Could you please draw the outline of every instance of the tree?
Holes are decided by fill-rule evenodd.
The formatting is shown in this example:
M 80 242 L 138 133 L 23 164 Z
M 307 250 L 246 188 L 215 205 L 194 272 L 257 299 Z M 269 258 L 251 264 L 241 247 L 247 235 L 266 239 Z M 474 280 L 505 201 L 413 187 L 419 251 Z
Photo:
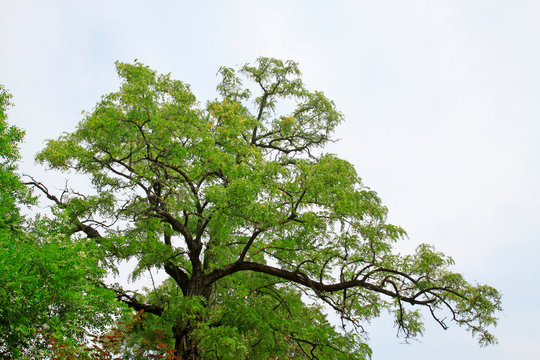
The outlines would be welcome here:
M 369 348 L 359 339 L 362 323 L 387 310 L 393 312 L 399 332 L 410 338 L 422 333 L 422 307 L 444 328 L 446 316 L 471 331 L 483 345 L 496 342 L 488 328 L 496 323 L 496 314 L 500 309 L 500 295 L 493 287 L 469 284 L 460 274 L 449 271 L 452 259 L 423 244 L 411 255 L 401 256 L 392 252 L 392 244 L 406 236 L 404 229 L 386 222 L 387 210 L 375 192 L 363 185 L 352 164 L 322 150 L 343 117 L 324 93 L 305 90 L 296 62 L 260 57 L 254 65 L 245 65 L 239 70 L 220 68 L 219 98 L 201 106 L 186 84 L 159 74 L 140 63 L 116 63 L 121 82 L 120 90 L 104 96 L 91 112 L 87 112 L 75 131 L 50 141 L 36 159 L 54 169 L 87 174 L 94 190 L 88 195 L 66 190 L 62 198 L 54 197 L 40 182 L 33 183 L 54 202 L 54 210 L 73 234 L 82 233 L 94 241 L 110 260 L 137 259 L 136 276 L 150 269 L 163 269 L 170 279 L 145 294 L 131 294 L 116 286 L 117 298 L 133 308 L 156 316 L 149 320 L 169 333 L 178 355 L 185 359 L 265 358 L 272 356 L 309 359 L 326 358 L 360 359 L 370 356 Z M 345 326 L 339 331 L 325 317 L 321 303 L 337 313 Z
M 7 109 L 11 104 L 10 100 L 11 96 L 7 90 L 0 84 L 0 196 L 0 231 L 3 237 L 8 232 L 14 231 L 21 219 L 17 206 L 18 203 L 28 201 L 27 189 L 14 172 L 17 168 L 16 163 L 20 157 L 19 151 L 17 145 L 23 138 L 24 132 L 14 126 L 10 126 L 7 122 Z
M 30 193 L 16 172 L 19 158 L 18 143 L 22 140 L 24 132 L 16 127 L 8 125 L 6 112 L 12 96 L 0 85 L 0 355 L 0 359 L 35 358 L 44 358 L 48 348 L 47 339 L 35 330 L 40 329 L 50 334 L 60 334 L 76 341 L 84 338 L 84 329 L 100 328 L 109 322 L 109 317 L 119 305 L 113 303 L 115 294 L 99 285 L 99 281 L 106 273 L 105 268 L 99 265 L 98 248 L 90 241 L 67 236 L 63 223 L 43 216 L 28 220 L 21 215 L 19 207 L 33 204 L 33 200 Z

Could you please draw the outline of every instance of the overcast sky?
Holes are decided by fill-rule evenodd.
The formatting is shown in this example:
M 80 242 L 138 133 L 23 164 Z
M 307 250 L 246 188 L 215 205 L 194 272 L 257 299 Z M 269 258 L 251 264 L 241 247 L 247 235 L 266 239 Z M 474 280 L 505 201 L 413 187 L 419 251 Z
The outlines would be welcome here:
M 139 61 L 190 84 L 201 102 L 215 97 L 216 71 L 221 66 L 236 66 L 265 55 L 299 62 L 305 83 L 312 89 L 323 90 L 346 117 L 336 136 L 342 140 L 327 149 L 354 163 L 365 184 L 379 193 L 390 212 L 390 220 L 408 230 L 409 238 L 399 249 L 404 252 L 425 241 L 455 258 L 455 270 L 463 272 L 468 279 L 496 286 L 504 295 L 504 312 L 496 331 L 500 345 L 480 349 L 467 332 L 454 326 L 446 332 L 428 320 L 426 335 L 419 342 L 407 345 L 400 344 L 390 319 L 384 316 L 369 327 L 374 360 L 451 359 L 537 359 L 540 316 L 539 264 L 540 140 L 540 1 L 440 1 L 436 0 L 416 1 L 113 1 L 52 1 L 0 0 L 0 82 L 11 91 L 15 105 L 9 112 L 9 120 L 27 131 L 22 170 L 45 180 L 59 181 L 34 164 L 33 156 L 43 145 L 43 141 L 74 129 L 84 110 L 91 110 L 102 95 L 119 87 L 113 61 Z

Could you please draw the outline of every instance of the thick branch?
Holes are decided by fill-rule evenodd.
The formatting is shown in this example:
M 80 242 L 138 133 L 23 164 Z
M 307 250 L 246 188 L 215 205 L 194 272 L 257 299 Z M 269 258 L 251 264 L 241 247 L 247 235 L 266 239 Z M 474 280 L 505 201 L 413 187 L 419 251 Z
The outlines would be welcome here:
M 77 219 L 74 219 L 74 223 L 77 228 L 77 231 L 81 231 L 85 233 L 86 234 L 88 238 L 96 239 L 98 238 L 102 238 L 102 235 L 97 230 L 92 227 L 88 225 L 83 223 Z
M 303 273 L 286 270 L 274 267 L 269 265 L 243 261 L 230 264 L 221 269 L 214 270 L 205 277 L 205 281 L 210 284 L 224 277 L 240 271 L 251 271 L 263 273 L 287 280 L 307 287 L 317 292 L 337 292 L 345 289 L 357 287 L 363 288 L 395 298 L 414 305 L 427 305 L 435 301 L 433 299 L 419 300 L 414 297 L 404 296 L 394 291 L 389 290 L 379 285 L 373 284 L 366 281 L 356 279 L 330 284 L 325 284 L 319 281 L 313 280 Z
M 156 210 L 158 216 L 162 221 L 167 223 L 171 225 L 172 229 L 178 232 L 183 236 L 189 251 L 189 257 L 193 267 L 193 272 L 200 272 L 202 265 L 200 259 L 200 253 L 202 249 L 202 245 L 200 241 L 198 242 L 193 238 L 186 225 L 181 222 L 173 216 L 168 212 L 161 209 Z
M 136 298 L 119 289 L 112 289 L 117 295 L 116 299 L 125 303 L 130 307 L 137 311 L 145 310 L 143 312 L 151 313 L 160 316 L 163 312 L 163 307 L 151 304 L 140 303 Z M 101 285 L 109 289 L 106 285 L 102 283 Z
M 164 268 L 167 274 L 172 277 L 179 286 L 181 289 L 184 295 L 186 295 L 187 290 L 187 286 L 190 279 L 189 279 L 188 275 L 177 266 L 176 266 L 169 261 L 168 261 L 164 264 Z

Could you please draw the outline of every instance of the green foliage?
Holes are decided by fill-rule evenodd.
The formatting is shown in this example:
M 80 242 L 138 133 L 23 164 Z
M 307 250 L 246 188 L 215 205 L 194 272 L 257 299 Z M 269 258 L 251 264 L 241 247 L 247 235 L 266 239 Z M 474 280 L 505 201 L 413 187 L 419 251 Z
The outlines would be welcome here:
M 269 359 L 275 356 L 286 359 L 309 359 L 312 354 L 322 359 L 328 358 L 353 360 L 369 358 L 371 350 L 357 334 L 344 332 L 331 325 L 319 305 L 306 305 L 298 291 L 266 275 L 240 273 L 220 282 L 215 288 L 207 307 L 201 298 L 188 298 L 181 296 L 171 296 L 174 292 L 175 284 L 169 280 L 164 282 L 160 287 L 148 293 L 142 300 L 164 306 L 166 310 L 161 317 L 149 316 L 126 337 L 127 348 L 136 348 L 152 337 L 156 331 L 167 334 L 173 325 L 178 326 L 177 319 L 181 316 L 184 322 L 183 327 L 194 327 L 193 338 L 201 352 L 201 358 L 206 360 L 229 359 Z M 161 340 L 169 346 L 174 346 L 174 338 L 169 336 Z
M 245 351 L 240 358 L 259 359 L 267 359 L 273 356 L 295 359 L 315 358 L 350 359 L 364 359 L 372 353 L 362 339 L 355 334 L 339 331 L 330 325 L 319 304 L 308 305 L 303 302 L 300 292 L 284 283 L 276 282 L 276 279 L 265 275 L 242 273 L 234 276 L 219 284 L 211 308 L 211 321 L 205 321 L 209 325 L 200 336 L 206 359 L 216 360 L 228 351 L 221 351 L 223 339 L 228 338 L 230 343 Z M 226 336 L 222 335 L 226 330 L 230 334 Z M 214 327 L 210 325 L 220 324 Z
M 27 202 L 30 200 L 28 192 L 26 188 L 21 182 L 18 176 L 15 172 L 17 168 L 16 163 L 20 156 L 18 148 L 18 144 L 22 139 L 24 135 L 23 131 L 14 126 L 10 126 L 7 122 L 7 110 L 10 105 L 11 94 L 0 84 L 0 235 L 2 238 L 6 237 L 19 226 L 21 219 L 17 206 L 22 202 Z
M 220 68 L 219 98 L 200 105 L 187 85 L 140 64 L 115 63 L 122 82 L 119 91 L 105 95 L 91 112 L 87 112 L 75 131 L 48 142 L 36 159 L 54 169 L 87 174 L 94 188 L 93 195 L 82 195 L 77 191 L 65 191 L 59 200 L 43 186 L 36 184 L 53 202 L 56 219 L 70 234 L 81 231 L 93 240 L 105 260 L 131 259 L 137 261 L 134 278 L 153 268 L 164 269 L 171 279 L 150 293 L 129 295 L 117 288 L 118 298 L 137 310 L 144 308 L 156 316 L 151 328 L 162 329 L 185 359 L 266 358 L 273 356 L 302 359 L 321 358 L 359 359 L 369 357 L 371 351 L 359 338 L 362 323 L 380 315 L 384 309 L 394 314 L 398 330 L 408 338 L 422 334 L 421 306 L 445 328 L 444 314 L 476 335 L 482 345 L 496 341 L 487 329 L 496 323 L 496 314 L 500 309 L 500 294 L 489 286 L 470 284 L 460 275 L 450 271 L 451 259 L 422 244 L 414 255 L 400 256 L 391 251 L 394 243 L 406 236 L 404 229 L 386 222 L 387 210 L 375 192 L 365 186 L 350 163 L 322 150 L 343 117 L 324 93 L 305 89 L 296 63 L 264 57 L 239 69 Z M 324 302 L 349 326 L 339 331 L 329 324 L 320 305 Z M 142 331 L 131 339 L 137 343 L 147 335 Z
M 42 329 L 51 334 L 67 336 L 77 339 L 83 338 L 85 329 L 101 328 L 110 322 L 110 317 L 116 310 L 113 293 L 97 285 L 105 271 L 98 266 L 97 256 L 98 252 L 94 244 L 85 240 L 73 241 L 63 235 L 47 220 L 37 220 L 30 224 L 28 233 L 20 238 L 2 239 L 2 246 L 0 250 L 0 265 L 3 275 L 0 281 L 0 333 L 0 343 L 7 348 L 7 353 L 16 354 L 27 353 L 41 349 L 44 345 L 43 339 L 32 336 L 36 329 Z
M 30 193 L 16 173 L 16 162 L 19 158 L 18 143 L 22 140 L 23 132 L 15 127 L 7 124 L 6 108 L 9 104 L 10 95 L 0 87 L 0 273 L 0 359 L 29 358 L 44 358 L 47 346 L 47 339 L 35 334 L 36 329 L 41 329 L 51 334 L 67 336 L 75 340 L 83 337 L 85 329 L 100 328 L 110 321 L 110 316 L 116 312 L 117 304 L 113 303 L 115 294 L 97 284 L 106 273 L 100 264 L 101 252 L 95 243 L 82 238 L 70 238 L 66 229 L 60 222 L 39 216 L 32 220 L 25 219 L 19 212 L 19 206 L 32 204 Z

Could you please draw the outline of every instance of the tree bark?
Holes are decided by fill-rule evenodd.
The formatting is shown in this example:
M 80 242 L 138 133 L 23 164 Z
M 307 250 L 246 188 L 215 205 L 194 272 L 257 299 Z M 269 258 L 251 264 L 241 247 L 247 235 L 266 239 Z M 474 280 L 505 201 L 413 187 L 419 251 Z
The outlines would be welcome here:
M 174 334 L 176 354 L 183 360 L 199 360 L 201 355 L 197 339 L 193 339 L 193 332 L 198 322 L 202 322 L 204 317 L 204 313 L 188 313 L 186 314 L 181 314 L 177 322 L 172 328 L 173 334 Z M 204 282 L 202 276 L 195 276 L 187 283 L 185 297 L 191 299 L 198 297 L 203 301 L 204 307 L 208 304 L 212 289 L 212 285 Z

